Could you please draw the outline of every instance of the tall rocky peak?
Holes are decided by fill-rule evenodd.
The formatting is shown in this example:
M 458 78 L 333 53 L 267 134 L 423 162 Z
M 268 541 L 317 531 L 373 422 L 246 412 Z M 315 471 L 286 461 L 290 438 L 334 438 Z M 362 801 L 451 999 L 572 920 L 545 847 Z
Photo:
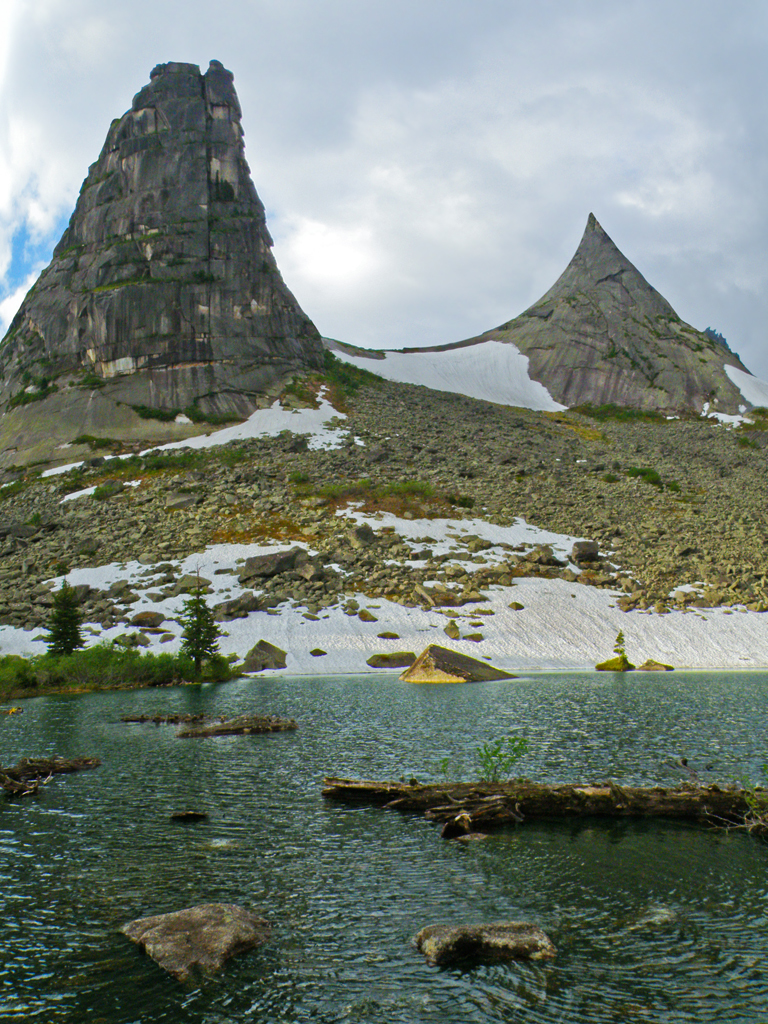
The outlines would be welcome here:
M 255 190 L 244 154 L 241 110 L 230 73 L 216 60 L 204 75 L 194 64 L 172 63 L 157 65 L 125 114 L 113 122 L 98 160 L 90 167 L 69 224 L 48 266 L 26 297 L 0 347 L 0 408 L 15 408 L 51 394 L 52 384 L 71 393 L 70 409 L 77 407 L 75 390 L 91 388 L 101 401 L 168 410 L 195 406 L 201 413 L 246 415 L 258 404 L 259 397 L 293 371 L 322 366 L 320 335 L 282 280 L 273 254 L 263 206 Z
M 570 263 L 551 289 L 523 314 L 474 340 L 494 339 L 511 342 L 529 358 L 529 376 L 545 385 L 554 399 L 568 406 L 614 404 L 641 408 L 700 412 L 707 401 L 718 411 L 735 414 L 744 400 L 723 369 L 725 363 L 748 372 L 736 355 L 707 335 L 682 321 L 664 297 L 651 286 L 608 236 L 591 213 L 583 237 Z

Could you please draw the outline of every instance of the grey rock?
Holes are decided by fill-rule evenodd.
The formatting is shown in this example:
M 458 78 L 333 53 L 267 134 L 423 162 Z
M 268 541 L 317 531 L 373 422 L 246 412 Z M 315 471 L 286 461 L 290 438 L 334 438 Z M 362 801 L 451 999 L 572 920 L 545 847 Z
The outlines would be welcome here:
M 529 358 L 528 375 L 544 385 L 555 400 L 569 406 L 614 404 L 639 408 L 700 412 L 707 401 L 716 412 L 737 413 L 745 400 L 723 369 L 725 363 L 748 372 L 736 354 L 719 342 L 686 323 L 619 250 L 591 213 L 579 247 L 563 274 L 543 297 L 519 316 L 478 337 L 457 344 L 463 346 L 490 340 L 510 342 Z
M 416 935 L 414 940 L 418 949 L 425 954 L 430 963 L 438 965 L 489 963 L 507 960 L 524 959 L 536 960 L 553 958 L 556 954 L 556 948 L 545 932 L 536 925 L 522 922 L 502 922 L 485 925 L 465 926 L 434 925 L 425 927 Z
M 245 618 L 249 613 L 260 609 L 261 603 L 258 597 L 251 591 L 247 591 L 238 597 L 215 605 L 212 609 L 215 621 L 229 621 L 238 618 Z
M 428 646 L 400 676 L 400 680 L 418 683 L 445 683 L 490 681 L 514 678 L 510 673 L 495 668 L 485 662 L 437 645 L 432 644 Z M 472 635 L 464 638 L 470 639 Z
M 241 583 L 257 578 L 269 578 L 279 574 L 291 571 L 299 564 L 307 560 L 307 553 L 302 547 L 293 547 L 288 551 L 256 556 L 246 559 L 240 572 L 239 579 Z
M 211 584 L 211 580 L 196 574 L 184 574 L 176 583 L 174 589 L 176 595 L 184 593 L 195 593 L 199 590 L 204 592 Z
M 258 672 L 271 669 L 280 669 L 286 667 L 287 653 L 279 648 L 262 639 L 248 652 L 243 661 L 241 669 L 245 672 Z
M 353 549 L 357 550 L 370 546 L 375 540 L 376 534 L 368 523 L 361 523 L 348 532 L 348 540 L 350 545 Z
M 414 652 L 393 652 L 389 653 L 378 653 L 373 655 L 368 658 L 366 663 L 369 667 L 389 669 L 407 667 L 412 665 L 416 661 L 416 656 Z
M 257 398 L 298 370 L 323 368 L 321 337 L 282 280 L 274 258 L 264 208 L 256 192 L 245 159 L 241 111 L 230 72 L 214 60 L 204 75 L 194 63 L 158 64 L 126 113 L 112 123 L 102 150 L 82 186 L 74 212 L 48 266 L 27 295 L 0 346 L 0 405 L 27 391 L 25 410 L 46 401 L 75 377 L 102 403 L 180 410 L 194 404 L 205 413 L 244 418 L 256 407 Z M 82 413 L 56 424 L 57 440 L 84 432 Z M 40 362 L 46 362 L 45 378 L 41 377 Z
M 138 613 L 132 617 L 131 624 L 142 628 L 147 628 L 151 629 L 159 627 L 165 620 L 165 616 L 160 612 L 148 611 L 144 611 Z
M 523 557 L 527 562 L 538 565 L 556 567 L 563 567 L 565 563 L 558 559 L 554 554 L 551 545 L 537 545 Z
M 594 540 L 576 541 L 572 547 L 571 556 L 572 560 L 576 562 L 581 562 L 594 561 L 599 559 L 599 546 Z
M 271 926 L 267 920 L 237 905 L 218 903 L 205 904 L 171 913 L 142 918 L 128 923 L 121 928 L 121 932 L 138 945 L 163 969 L 181 981 L 186 981 L 198 974 L 209 975 L 219 970 L 227 959 L 264 943 L 270 938 Z
M 186 494 L 172 493 L 167 496 L 165 500 L 165 508 L 172 511 L 183 510 L 194 506 L 201 502 L 201 496 L 193 494 Z

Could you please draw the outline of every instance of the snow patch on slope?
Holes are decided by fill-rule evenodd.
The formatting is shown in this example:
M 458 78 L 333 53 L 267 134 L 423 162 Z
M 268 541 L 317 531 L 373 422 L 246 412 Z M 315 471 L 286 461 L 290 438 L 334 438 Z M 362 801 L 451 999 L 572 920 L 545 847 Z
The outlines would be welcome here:
M 740 391 L 745 400 L 753 406 L 768 407 L 768 382 L 762 380 L 731 365 L 725 364 L 724 370 L 731 381 Z
M 202 449 L 241 440 L 269 436 L 276 436 L 286 430 L 294 434 L 310 435 L 307 446 L 311 450 L 339 448 L 347 441 L 349 432 L 343 428 L 342 423 L 347 415 L 337 411 L 323 396 L 321 391 L 319 408 L 286 409 L 276 400 L 270 408 L 256 410 L 246 421 L 206 434 L 202 434 L 151 448 L 139 453 L 144 455 L 151 451 L 162 451 L 185 448 Z M 57 466 L 42 472 L 41 477 L 59 475 L 85 464 L 81 462 Z M 107 456 L 108 458 L 126 459 L 131 455 Z M 357 444 L 363 443 L 355 438 Z
M 557 411 L 567 408 L 554 400 L 542 384 L 531 379 L 528 374 L 528 357 L 522 354 L 513 344 L 488 341 L 469 346 L 442 351 L 426 350 L 411 352 L 386 351 L 384 360 L 352 355 L 340 348 L 333 347 L 333 352 L 339 359 L 393 381 L 425 386 L 434 390 L 454 393 L 498 404 L 542 411 Z
M 638 611 L 623 613 L 616 605 L 617 593 L 558 579 L 518 578 L 513 586 L 493 585 L 484 588 L 483 601 L 449 611 L 463 634 L 481 632 L 483 640 L 450 640 L 443 631 L 449 617 L 438 610 L 410 607 L 350 590 L 346 595 L 371 612 L 377 621 L 364 621 L 338 607 L 322 609 L 315 618 L 306 618 L 305 608 L 286 601 L 281 607 L 222 623 L 221 653 L 243 656 L 262 638 L 288 652 L 286 673 L 296 675 L 371 674 L 366 661 L 374 652 L 411 651 L 418 655 L 430 642 L 483 659 L 512 672 L 544 670 L 588 670 L 610 654 L 618 630 L 624 631 L 628 656 L 638 665 L 649 657 L 684 669 L 768 668 L 768 635 L 763 614 L 741 610 L 717 609 L 675 611 L 662 615 Z M 564 556 L 575 538 L 544 532 L 520 520 L 508 528 L 475 520 L 403 520 L 387 514 L 378 519 L 350 510 L 350 519 L 369 522 L 375 530 L 393 526 L 411 548 L 424 544 L 424 533 L 459 557 L 472 536 L 481 536 L 494 546 L 481 552 L 486 564 L 509 554 L 509 545 L 547 543 Z M 104 591 L 119 580 L 127 580 L 140 599 L 130 606 L 130 617 L 141 611 L 161 611 L 166 617 L 163 634 L 146 632 L 150 650 L 178 651 L 181 629 L 177 620 L 186 597 L 160 594 L 164 569 L 133 562 L 72 570 L 66 577 L 72 585 L 83 583 Z M 213 545 L 182 560 L 169 560 L 177 577 L 197 573 L 211 581 L 210 605 L 239 596 L 245 590 L 238 580 L 239 564 L 249 556 L 288 548 L 287 544 Z M 0 626 L 0 654 L 30 654 L 44 651 L 43 632 Z M 138 628 L 122 624 L 109 629 L 88 631 L 88 642 L 109 641 Z M 469 575 L 484 563 L 462 560 L 460 565 Z M 394 641 L 376 635 L 386 629 L 399 635 Z M 319 647 L 327 654 L 314 658 L 310 652 Z M 515 601 L 522 609 L 508 607 Z

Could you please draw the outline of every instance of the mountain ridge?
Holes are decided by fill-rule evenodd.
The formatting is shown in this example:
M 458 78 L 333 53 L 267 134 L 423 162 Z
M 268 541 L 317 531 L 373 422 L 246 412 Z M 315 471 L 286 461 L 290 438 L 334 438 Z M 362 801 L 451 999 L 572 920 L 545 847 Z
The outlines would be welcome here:
M 550 289 L 518 316 L 478 336 L 434 346 L 368 351 L 346 343 L 324 339 L 324 343 L 341 357 L 395 380 L 416 383 L 414 372 L 404 372 L 406 361 L 388 373 L 395 355 L 412 357 L 410 366 L 429 355 L 476 349 L 479 361 L 485 357 L 482 346 L 494 341 L 513 346 L 527 361 L 528 379 L 544 387 L 557 407 L 613 404 L 674 414 L 712 411 L 733 416 L 753 405 L 726 372 L 727 365 L 752 376 L 736 354 L 712 332 L 699 331 L 683 321 L 667 300 L 643 277 L 590 213 L 582 239 L 570 263 Z M 389 360 L 390 366 L 378 366 L 366 360 Z M 506 404 L 516 404 L 514 394 Z M 427 378 L 419 381 L 429 387 Z

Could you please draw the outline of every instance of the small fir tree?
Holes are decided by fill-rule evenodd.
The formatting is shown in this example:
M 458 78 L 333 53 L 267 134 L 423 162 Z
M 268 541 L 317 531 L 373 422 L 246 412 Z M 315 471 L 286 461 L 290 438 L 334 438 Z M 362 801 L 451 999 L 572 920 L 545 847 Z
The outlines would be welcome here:
M 613 649 L 616 654 L 620 656 L 626 657 L 625 642 L 623 631 L 620 630 L 616 638 Z
M 195 595 L 186 600 L 180 622 L 183 627 L 181 651 L 194 661 L 196 675 L 200 674 L 203 660 L 216 658 L 218 651 L 218 642 L 221 632 L 214 620 L 212 612 L 198 587 Z
M 54 596 L 54 601 L 49 624 L 49 635 L 47 639 L 48 653 L 54 655 L 70 655 L 75 650 L 85 646 L 80 627 L 82 620 L 74 590 L 65 579 L 60 589 Z

